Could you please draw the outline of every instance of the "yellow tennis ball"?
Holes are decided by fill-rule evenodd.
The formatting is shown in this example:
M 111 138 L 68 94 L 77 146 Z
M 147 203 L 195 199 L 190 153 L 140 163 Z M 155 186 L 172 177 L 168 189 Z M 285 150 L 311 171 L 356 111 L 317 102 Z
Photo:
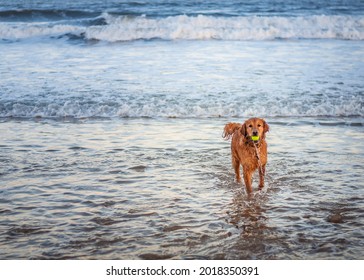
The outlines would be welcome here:
M 251 136 L 251 139 L 254 141 L 258 141 L 259 140 L 259 136 Z

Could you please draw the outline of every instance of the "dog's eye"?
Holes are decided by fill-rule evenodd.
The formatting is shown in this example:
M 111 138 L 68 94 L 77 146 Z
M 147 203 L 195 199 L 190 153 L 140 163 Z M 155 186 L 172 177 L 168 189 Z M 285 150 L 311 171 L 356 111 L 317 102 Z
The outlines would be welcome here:
M 258 124 L 258 127 L 261 127 L 261 124 Z
M 248 126 L 251 128 L 254 126 L 251 124 Z

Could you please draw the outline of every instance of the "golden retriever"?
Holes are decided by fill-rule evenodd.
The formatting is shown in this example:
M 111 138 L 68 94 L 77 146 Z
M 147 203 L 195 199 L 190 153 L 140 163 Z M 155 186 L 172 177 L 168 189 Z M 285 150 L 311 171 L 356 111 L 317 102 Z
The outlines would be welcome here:
M 227 140 L 232 137 L 231 145 L 232 163 L 237 181 L 241 183 L 240 166 L 241 165 L 243 169 L 243 176 L 247 192 L 252 193 L 252 176 L 255 170 L 259 168 L 259 178 L 260 176 L 259 188 L 264 188 L 264 183 L 265 169 L 267 162 L 267 144 L 265 138 L 266 134 L 269 130 L 269 126 L 262 118 L 250 118 L 242 124 L 238 123 L 227 123 L 224 128 L 223 137 Z M 252 141 L 252 136 L 256 140 Z

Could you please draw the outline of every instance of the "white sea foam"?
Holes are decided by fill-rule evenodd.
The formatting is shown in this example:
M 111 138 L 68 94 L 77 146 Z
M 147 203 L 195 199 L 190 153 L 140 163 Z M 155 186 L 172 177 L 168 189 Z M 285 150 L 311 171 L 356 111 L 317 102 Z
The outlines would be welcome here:
M 364 16 L 330 16 L 326 15 L 316 16 L 285 17 L 277 16 L 268 17 L 264 16 L 228 17 L 218 17 L 201 15 L 197 16 L 189 16 L 183 15 L 160 18 L 150 18 L 143 16 L 134 17 L 128 16 L 116 16 L 104 13 L 101 17 L 105 19 L 106 25 L 81 26 L 65 22 L 59 23 L 0 23 L 0 38 L 9 40 L 29 38 L 40 36 L 58 36 L 64 34 L 72 34 L 76 36 L 84 35 L 87 40 L 99 40 L 112 42 L 123 41 L 158 39 L 167 40 L 262 40 L 287 39 L 331 39 L 364 40 Z
M 288 39 L 304 38 L 309 39 L 339 39 L 360 40 L 364 40 L 364 18 L 360 17 L 344 16 L 320 16 L 298 17 L 260 17 L 256 16 L 248 17 L 216 17 L 199 15 L 195 17 L 191 17 L 183 15 L 158 19 L 153 19 L 145 17 L 130 18 L 125 16 L 121 17 L 117 17 L 106 14 L 104 15 L 108 25 L 104 26 L 96 26 L 88 28 L 86 32 L 86 37 L 90 39 L 95 39 L 109 41 L 126 41 L 140 39 L 150 39 L 157 38 L 169 40 L 181 39 L 198 40 L 218 39 L 219 40 L 257 40 Z
M 73 97 L 68 100 L 58 100 L 50 98 L 41 102 L 36 101 L 30 102 L 23 102 L 16 100 L 0 103 L 0 117 L 14 117 L 29 118 L 38 117 L 53 118 L 68 117 L 79 118 L 100 117 L 115 118 L 113 117 L 130 118 L 138 118 L 142 117 L 155 118 L 165 117 L 170 118 L 200 118 L 223 117 L 247 117 L 257 115 L 269 117 L 364 117 L 364 110 L 363 106 L 364 102 L 363 96 L 359 94 L 345 99 L 326 98 L 318 99 L 311 97 L 289 99 L 276 97 L 263 101 L 258 98 L 254 101 L 248 102 L 241 102 L 240 97 L 231 97 L 225 96 L 212 98 L 204 97 L 198 100 L 186 99 L 179 97 L 168 97 L 162 96 L 158 98 L 146 96 L 137 100 L 130 95 L 128 99 L 116 100 L 113 102 L 90 100 L 84 98 L 80 98 L 76 102 Z

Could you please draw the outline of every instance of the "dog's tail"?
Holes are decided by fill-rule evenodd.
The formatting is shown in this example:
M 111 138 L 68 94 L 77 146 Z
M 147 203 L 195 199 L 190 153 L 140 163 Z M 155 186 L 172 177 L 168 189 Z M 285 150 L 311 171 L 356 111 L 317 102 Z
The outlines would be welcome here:
M 241 129 L 242 125 L 243 124 L 237 123 L 227 123 L 224 128 L 224 130 L 222 136 L 225 140 L 229 140 L 234 134 L 237 130 Z

